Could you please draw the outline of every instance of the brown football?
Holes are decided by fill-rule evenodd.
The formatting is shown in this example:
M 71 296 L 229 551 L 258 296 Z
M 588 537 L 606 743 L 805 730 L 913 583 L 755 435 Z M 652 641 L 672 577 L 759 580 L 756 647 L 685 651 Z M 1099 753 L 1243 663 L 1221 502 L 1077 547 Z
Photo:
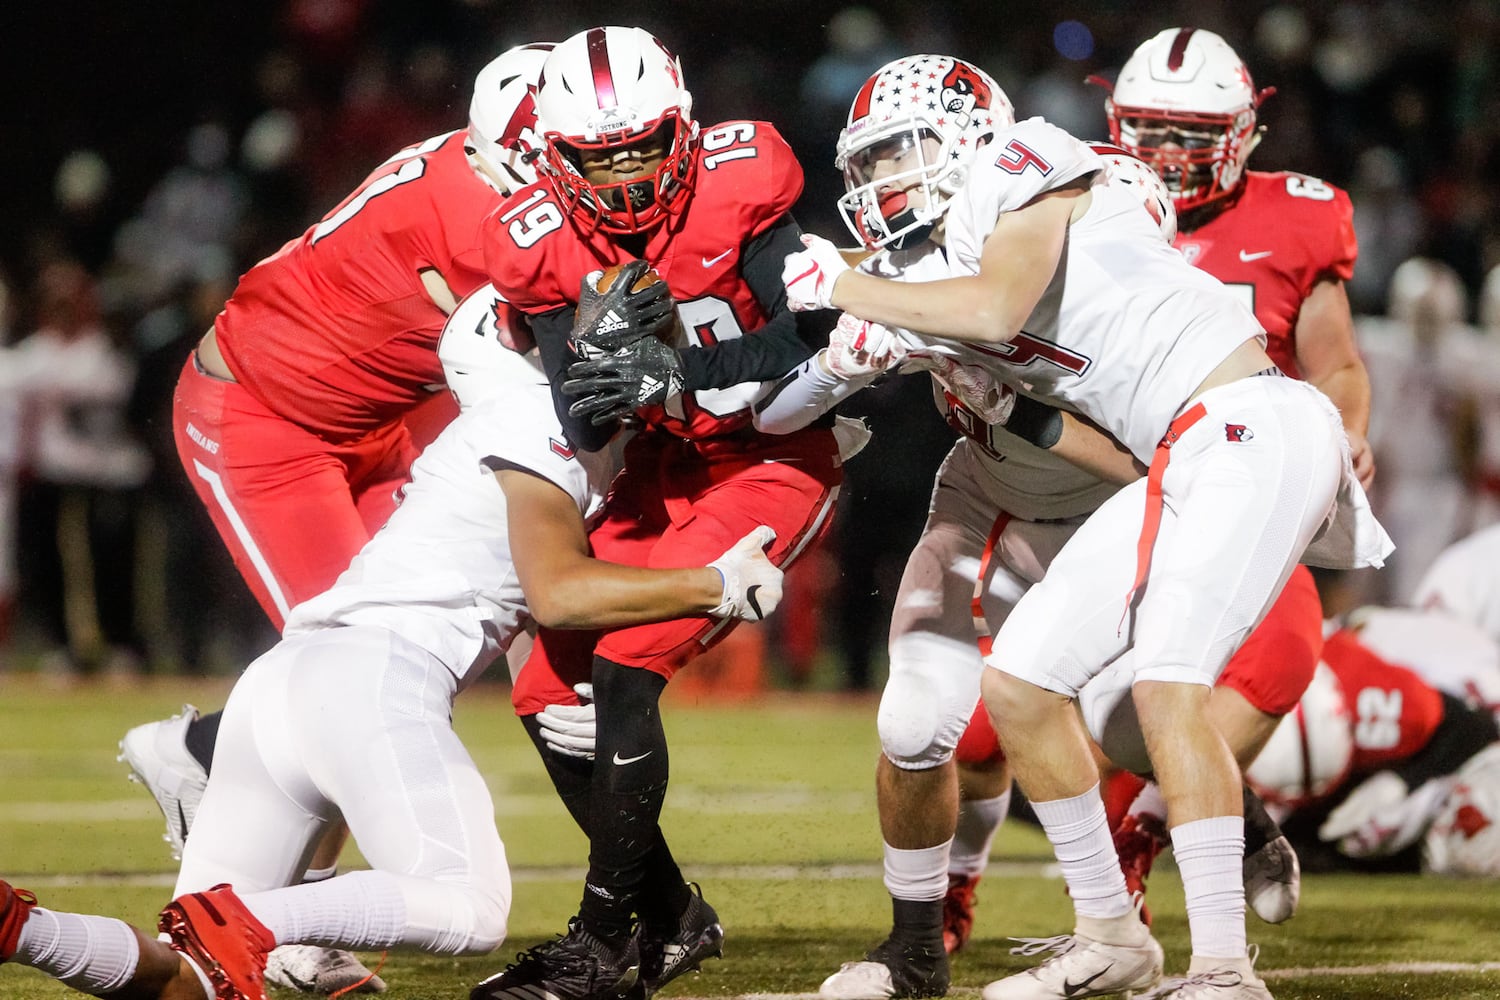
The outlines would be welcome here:
M 627 262 L 613 265 L 606 268 L 597 283 L 597 291 L 602 294 L 609 290 Z M 654 269 L 647 269 L 631 289 L 632 293 L 641 291 L 663 280 Z
M 661 333 L 659 338 L 669 345 L 682 346 L 687 342 L 680 314 L 674 314 L 674 322 Z M 612 286 L 622 268 L 630 261 L 626 261 L 606 268 L 598 280 L 596 287 L 600 294 L 607 292 Z M 638 292 L 665 280 L 652 268 L 648 268 L 631 288 L 631 292 Z

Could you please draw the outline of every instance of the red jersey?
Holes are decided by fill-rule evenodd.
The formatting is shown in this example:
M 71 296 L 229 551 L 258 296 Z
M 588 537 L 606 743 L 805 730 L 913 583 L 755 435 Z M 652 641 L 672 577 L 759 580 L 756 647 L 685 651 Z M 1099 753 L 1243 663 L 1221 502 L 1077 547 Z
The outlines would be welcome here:
M 1355 633 L 1343 629 L 1325 640 L 1322 660 L 1333 670 L 1343 691 L 1353 725 L 1354 748 L 1350 773 L 1364 775 L 1405 761 L 1426 746 L 1443 719 L 1442 695 L 1413 671 L 1388 662 L 1360 643 Z
M 730 121 L 705 130 L 700 135 L 694 190 L 682 212 L 648 234 L 643 256 L 663 278 L 676 301 L 685 339 L 677 347 L 710 345 L 757 331 L 769 318 L 742 277 L 739 258 L 746 244 L 784 218 L 802 192 L 803 172 L 792 151 L 774 127 L 766 122 Z M 511 196 L 486 220 L 485 254 L 491 280 L 502 295 L 523 312 L 537 314 L 577 305 L 582 281 L 587 273 L 627 261 L 633 257 L 604 233 L 581 234 L 544 179 Z M 719 390 L 701 390 L 672 401 L 672 411 L 656 406 L 641 411 L 646 420 L 687 438 L 711 437 L 743 428 L 752 421 L 749 407 L 759 384 Z
M 254 397 L 276 414 L 332 441 L 350 441 L 388 424 L 444 388 L 444 377 L 435 349 L 446 318 L 424 289 L 418 271 L 435 268 L 460 299 L 486 282 L 481 237 L 482 220 L 499 202 L 499 194 L 475 175 L 463 151 L 465 133 L 460 129 L 406 148 L 377 168 L 356 191 L 317 224 L 245 273 L 216 322 L 218 345 L 232 374 Z
M 1241 293 L 1268 335 L 1267 353 L 1288 376 L 1301 377 L 1296 361 L 1295 329 L 1302 305 L 1317 284 L 1326 279 L 1347 281 L 1352 274 L 1357 253 L 1350 198 L 1344 191 L 1319 179 L 1289 172 L 1247 172 L 1244 190 L 1230 207 L 1191 233 L 1179 233 L 1174 244 L 1189 261 Z

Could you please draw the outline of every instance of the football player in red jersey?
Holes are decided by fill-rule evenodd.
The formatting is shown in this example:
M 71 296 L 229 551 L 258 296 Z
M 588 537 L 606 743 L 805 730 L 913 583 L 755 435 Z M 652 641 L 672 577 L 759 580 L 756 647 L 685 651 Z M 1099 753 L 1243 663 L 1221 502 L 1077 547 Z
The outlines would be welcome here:
M 535 177 L 521 159 L 520 138 L 534 120 L 531 92 L 550 44 L 512 47 L 477 74 L 468 127 L 433 137 L 395 153 L 322 220 L 248 271 L 180 373 L 174 397 L 174 437 L 182 465 L 247 583 L 279 632 L 291 607 L 326 590 L 393 510 L 416 451 L 404 419 L 423 407 L 452 409 L 435 349 L 447 314 L 463 296 L 486 283 L 480 232 L 483 219 L 505 194 Z M 153 792 L 167 817 L 168 838 L 177 854 L 194 816 L 213 754 L 220 713 L 199 717 L 192 708 L 179 717 L 134 728 L 121 744 L 122 758 Z M 312 865 L 331 874 L 337 851 L 332 841 Z
M 1500 734 L 1489 710 L 1434 687 L 1415 664 L 1405 665 L 1387 659 L 1362 641 L 1358 627 L 1342 629 L 1327 638 L 1322 659 L 1333 681 L 1334 704 L 1317 703 L 1311 689 L 1295 713 L 1282 723 L 1260 759 L 1247 772 L 1247 779 L 1262 789 L 1267 800 L 1292 816 L 1283 820 L 1289 833 L 1319 869 L 1344 864 L 1333 853 L 1358 861 L 1389 857 L 1415 844 L 1442 812 L 1458 773 L 1471 758 L 1494 744 Z M 1318 726 L 1335 728 L 1318 734 Z
M 1369 416 L 1369 380 L 1358 351 L 1344 283 L 1352 274 L 1357 252 L 1350 199 L 1341 188 L 1299 173 L 1248 171 L 1245 164 L 1262 137 L 1256 109 L 1275 89 L 1257 90 L 1245 63 L 1220 36 L 1197 28 L 1168 28 L 1140 45 L 1122 68 L 1105 105 L 1113 140 L 1154 167 L 1166 182 L 1178 212 L 1179 231 L 1175 244 L 1192 263 L 1241 293 L 1268 335 L 1267 351 L 1285 373 L 1313 383 L 1338 406 L 1355 453 L 1356 473 L 1367 488 L 1374 477 L 1374 460 L 1366 438 Z
M 603 447 L 617 431 L 616 415 L 636 410 L 643 425 L 625 447 L 625 469 L 590 540 L 597 557 L 635 565 L 680 566 L 765 522 L 777 532 L 768 556 L 784 567 L 827 525 L 840 480 L 840 458 L 829 420 L 784 437 L 756 432 L 750 407 L 763 379 L 781 375 L 812 355 L 786 305 L 780 274 L 785 254 L 800 248 L 800 230 L 788 213 L 802 189 L 802 171 L 787 143 L 767 121 L 732 121 L 700 128 L 677 60 L 658 39 L 638 27 L 590 28 L 558 44 L 545 63 L 536 99 L 542 180 L 509 197 L 488 220 L 486 250 L 491 279 L 504 296 L 528 315 L 569 436 L 587 450 Z M 531 997 L 539 987 L 562 1000 L 603 997 L 639 978 L 650 992 L 720 949 L 722 930 L 712 909 L 684 881 L 656 825 L 668 780 L 667 748 L 657 703 L 665 684 L 684 664 L 727 634 L 724 624 L 701 617 L 608 632 L 597 640 L 543 630 L 515 685 L 513 699 L 564 801 L 591 839 L 590 867 L 578 916 L 561 939 L 539 946 L 473 991 L 476 998 Z M 566 757 L 546 748 L 535 716 L 548 705 L 574 699 L 573 684 L 592 681 L 598 724 L 596 757 Z M 567 367 L 581 352 L 592 357 L 618 350 L 619 393 L 592 394 L 576 404 L 560 389 Z M 631 354 L 673 354 L 670 378 L 636 378 Z M 664 283 L 631 295 L 644 266 L 648 262 Z M 603 296 L 597 290 L 600 269 L 626 264 Z M 672 299 L 681 324 L 671 351 L 656 337 L 672 328 Z

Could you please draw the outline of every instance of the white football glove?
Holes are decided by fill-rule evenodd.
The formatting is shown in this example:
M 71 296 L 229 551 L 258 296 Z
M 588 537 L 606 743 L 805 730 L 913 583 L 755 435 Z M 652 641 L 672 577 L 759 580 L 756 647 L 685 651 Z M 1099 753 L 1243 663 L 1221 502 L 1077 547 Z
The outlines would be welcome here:
M 755 529 L 709 565 L 720 573 L 723 583 L 721 603 L 708 614 L 717 617 L 756 621 L 764 619 L 775 609 L 782 597 L 783 572 L 769 561 L 764 550 L 776 537 L 774 530 L 763 525 Z
M 907 353 L 906 346 L 894 332 L 885 326 L 865 321 L 845 312 L 840 315 L 823 356 L 825 365 L 832 374 L 844 380 L 870 377 L 884 372 L 900 363 Z
M 831 295 L 838 278 L 850 268 L 837 248 L 831 241 L 812 234 L 803 234 L 801 239 L 806 250 L 786 255 L 782 278 L 787 290 L 789 308 L 793 311 L 809 311 L 832 308 Z
M 594 759 L 597 731 L 595 706 L 592 701 L 593 692 L 591 683 L 579 683 L 572 688 L 580 697 L 581 705 L 548 704 L 537 716 L 541 738 L 548 748 L 561 755 L 590 760 Z
M 1385 770 L 1373 774 L 1353 790 L 1342 804 L 1331 813 L 1319 830 L 1319 838 L 1325 841 L 1336 841 L 1340 852 L 1351 858 L 1387 856 L 1398 852 L 1416 842 L 1436 818 L 1454 781 L 1447 777 L 1432 779 L 1410 793 L 1405 781 L 1392 771 Z

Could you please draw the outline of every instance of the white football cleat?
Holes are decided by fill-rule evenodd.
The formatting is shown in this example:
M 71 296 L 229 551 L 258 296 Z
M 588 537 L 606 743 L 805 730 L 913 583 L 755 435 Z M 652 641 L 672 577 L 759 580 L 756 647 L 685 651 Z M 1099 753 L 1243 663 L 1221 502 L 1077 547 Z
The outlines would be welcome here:
M 1257 852 L 1244 858 L 1242 866 L 1242 877 L 1248 906 L 1263 920 L 1272 924 L 1283 923 L 1295 914 L 1300 898 L 1300 865 L 1295 851 L 1284 835 L 1268 842 Z
M 1049 951 L 1054 954 L 1039 966 L 991 983 L 983 989 L 982 1000 L 1066 1000 L 1119 994 L 1128 997 L 1150 990 L 1162 980 L 1163 950 L 1140 919 L 1138 906 L 1125 917 L 1140 929 L 1141 943 L 1134 945 L 1107 944 L 1077 933 L 1042 939 L 1016 939 L 1021 946 L 1011 949 L 1012 954 L 1034 955 Z
M 267 982 L 311 994 L 327 995 L 346 990 L 358 993 L 382 993 L 387 989 L 384 981 L 365 966 L 350 952 L 323 947 L 306 945 L 284 945 L 271 950 L 264 974 Z
M 180 860 L 185 840 L 199 807 L 208 778 L 207 773 L 188 750 L 185 741 L 189 724 L 198 718 L 198 711 L 193 705 L 184 705 L 181 713 L 168 719 L 145 724 L 129 729 L 120 742 L 118 760 L 127 764 L 131 771 L 130 780 L 144 784 L 156 800 L 164 815 L 167 829 L 163 839 L 171 845 L 173 857 Z

